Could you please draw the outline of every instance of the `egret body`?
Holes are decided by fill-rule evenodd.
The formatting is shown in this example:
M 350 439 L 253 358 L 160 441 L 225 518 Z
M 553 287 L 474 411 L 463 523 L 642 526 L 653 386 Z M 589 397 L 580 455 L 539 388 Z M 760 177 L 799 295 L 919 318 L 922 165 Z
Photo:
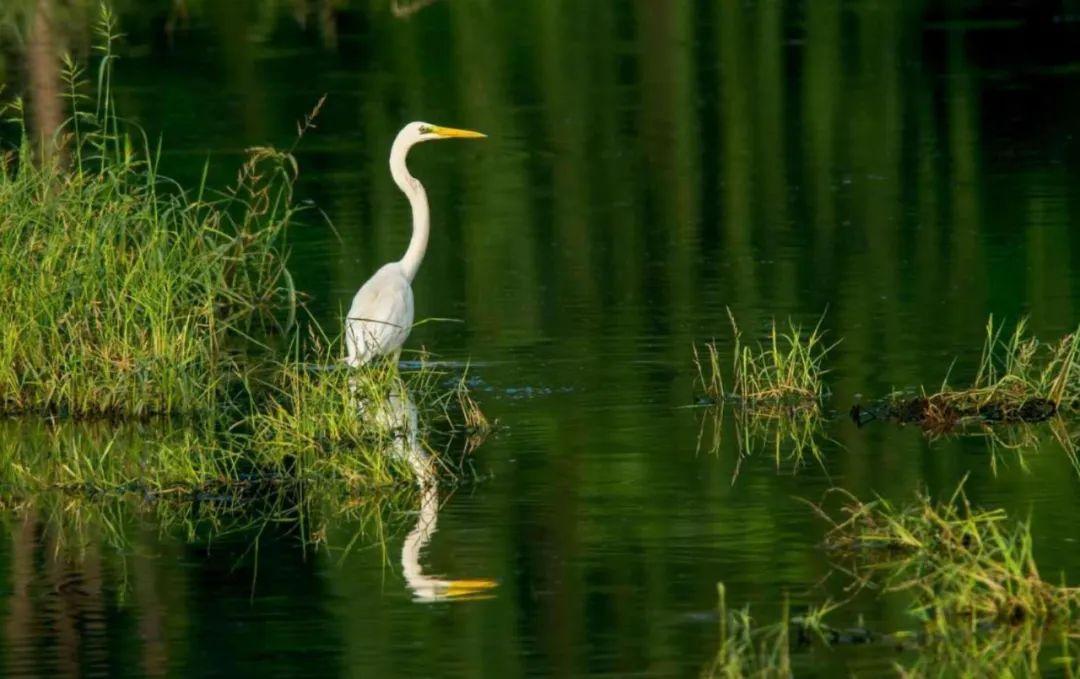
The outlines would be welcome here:
M 412 121 L 397 134 L 391 149 L 389 165 L 394 181 L 409 200 L 412 213 L 412 235 L 407 250 L 401 259 L 384 265 L 363 284 L 354 297 L 345 323 L 346 361 L 351 366 L 363 365 L 378 356 L 399 355 L 402 346 L 409 334 L 414 320 L 414 301 L 411 286 L 427 249 L 430 226 L 430 212 L 426 193 L 422 184 L 409 173 L 406 163 L 407 152 L 416 144 L 434 140 L 460 138 L 485 138 L 485 134 Z

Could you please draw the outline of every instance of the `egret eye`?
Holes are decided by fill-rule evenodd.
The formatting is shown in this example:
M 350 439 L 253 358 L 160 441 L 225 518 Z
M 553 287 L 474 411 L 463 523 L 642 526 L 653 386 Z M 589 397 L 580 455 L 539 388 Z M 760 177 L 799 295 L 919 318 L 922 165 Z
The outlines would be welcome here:
M 428 134 L 432 132 L 432 128 L 430 126 L 426 125 L 421 125 L 419 129 L 420 134 Z

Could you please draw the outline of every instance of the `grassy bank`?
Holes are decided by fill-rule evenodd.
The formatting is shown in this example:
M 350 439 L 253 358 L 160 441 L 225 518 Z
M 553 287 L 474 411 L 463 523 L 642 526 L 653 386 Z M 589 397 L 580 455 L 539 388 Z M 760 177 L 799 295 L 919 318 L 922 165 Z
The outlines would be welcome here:
M 213 409 L 232 371 L 230 349 L 241 345 L 291 299 L 291 287 L 282 249 L 283 234 L 295 212 L 290 199 L 297 166 L 289 154 L 266 149 L 252 150 L 234 185 L 216 194 L 203 185 L 189 191 L 158 172 L 157 149 L 117 116 L 109 89 L 113 59 L 111 17 L 106 11 L 99 28 L 103 45 L 97 91 L 90 97 L 82 70 L 68 62 L 65 71 L 69 120 L 51 139 L 33 139 L 25 125 L 21 101 L 11 101 L 5 114 L 18 134 L 14 147 L 3 154 L 0 175 L 0 297 L 0 410 L 6 413 L 49 413 L 76 416 L 139 416 Z

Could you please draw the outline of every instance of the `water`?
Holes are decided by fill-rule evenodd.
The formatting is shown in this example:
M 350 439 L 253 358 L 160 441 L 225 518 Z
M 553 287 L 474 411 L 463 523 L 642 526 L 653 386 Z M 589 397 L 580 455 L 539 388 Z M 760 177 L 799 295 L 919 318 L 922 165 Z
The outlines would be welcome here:
M 858 429 L 844 414 L 852 404 L 973 370 L 987 317 L 1029 316 L 1034 334 L 1054 339 L 1075 327 L 1080 278 L 1075 266 L 1078 200 L 1076 7 L 1035 10 L 965 4 L 887 3 L 438 2 L 400 20 L 380 2 L 127 4 L 117 6 L 124 38 L 117 78 L 120 109 L 165 143 L 164 171 L 193 183 L 210 157 L 212 182 L 227 182 L 247 145 L 292 143 L 295 121 L 327 94 L 317 127 L 299 145 L 300 198 L 313 201 L 335 228 L 313 210 L 292 234 L 292 268 L 318 319 L 335 325 L 362 280 L 407 244 L 408 208 L 385 169 L 389 143 L 402 123 L 415 119 L 485 131 L 488 141 L 428 144 L 414 151 L 409 167 L 427 186 L 434 214 L 431 247 L 416 283 L 417 317 L 453 318 L 419 326 L 408 343 L 468 367 L 482 407 L 504 427 L 474 454 L 479 481 L 440 489 L 437 530 L 421 553 L 423 572 L 452 579 L 495 579 L 499 586 L 467 601 L 424 603 L 408 585 L 399 558 L 424 502 L 372 515 L 313 508 L 312 526 L 325 530 L 323 547 L 304 550 L 294 517 L 268 522 L 272 508 L 241 507 L 217 525 L 190 525 L 139 499 L 91 509 L 70 498 L 49 498 L 7 512 L 0 659 L 7 674 L 300 674 L 380 676 L 696 675 L 716 652 L 716 584 L 726 583 L 729 603 L 773 620 L 787 596 L 795 610 L 845 594 L 819 544 L 827 527 L 799 498 L 817 501 L 830 486 L 902 500 L 952 491 L 962 478 L 973 501 L 1031 519 L 1040 571 L 1080 583 L 1077 474 L 1052 442 L 1026 457 L 992 452 L 981 438 L 926 439 L 917 429 L 882 425 Z M 830 357 L 830 417 L 820 437 L 824 459 L 796 466 L 764 449 L 739 462 L 735 424 L 728 413 L 715 451 L 709 409 L 698 408 L 690 346 L 714 337 L 729 348 L 728 307 L 750 337 L 760 337 L 773 316 L 822 325 L 839 344 Z M 912 657 L 875 648 L 795 653 L 799 675 L 878 674 Z M 902 599 L 859 597 L 835 621 L 886 631 L 915 628 Z M 0 49 L 3 79 L 20 85 L 19 48 L 12 42 Z M 87 52 L 85 21 L 56 29 L 74 52 Z M 19 430 L 10 438 L 34 447 L 35 435 Z

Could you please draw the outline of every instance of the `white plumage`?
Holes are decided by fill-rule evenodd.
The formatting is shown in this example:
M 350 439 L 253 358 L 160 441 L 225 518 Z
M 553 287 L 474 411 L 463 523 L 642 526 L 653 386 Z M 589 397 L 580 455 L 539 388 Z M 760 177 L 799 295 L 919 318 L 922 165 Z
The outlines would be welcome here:
M 411 286 L 427 248 L 430 225 L 430 216 L 426 193 L 421 183 L 407 171 L 406 160 L 408 152 L 415 144 L 432 140 L 455 138 L 484 138 L 481 133 L 438 126 L 420 122 L 414 122 L 405 126 L 395 138 L 390 155 L 390 169 L 395 182 L 409 200 L 412 211 L 413 229 L 408 249 L 401 260 L 383 265 L 356 293 L 345 322 L 346 362 L 352 366 L 362 365 L 379 356 L 399 354 L 402 346 L 410 333 L 414 318 L 414 302 Z
M 353 366 L 363 365 L 376 356 L 386 355 L 399 351 L 409 334 L 414 318 L 414 301 L 410 283 L 399 262 L 391 262 L 380 268 L 360 289 L 354 297 L 347 318 L 346 326 L 347 362 Z

